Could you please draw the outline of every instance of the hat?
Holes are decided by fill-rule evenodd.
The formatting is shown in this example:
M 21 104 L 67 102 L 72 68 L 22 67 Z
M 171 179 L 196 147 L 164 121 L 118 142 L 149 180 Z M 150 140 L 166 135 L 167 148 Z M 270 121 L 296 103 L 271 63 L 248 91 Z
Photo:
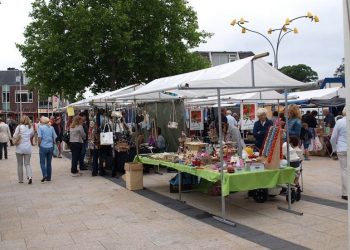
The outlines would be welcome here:
M 51 120 L 47 117 L 43 116 L 40 118 L 40 123 L 44 124 L 48 124 L 50 121 Z

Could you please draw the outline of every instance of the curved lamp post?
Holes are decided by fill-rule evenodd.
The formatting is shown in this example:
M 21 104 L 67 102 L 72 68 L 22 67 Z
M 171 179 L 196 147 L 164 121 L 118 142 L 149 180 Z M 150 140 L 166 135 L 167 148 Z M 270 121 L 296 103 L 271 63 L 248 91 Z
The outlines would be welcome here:
M 267 33 L 270 34 L 277 31 L 279 33 L 276 44 L 275 46 L 272 41 L 265 35 L 260 32 L 248 28 L 244 25 L 249 22 L 243 18 L 241 18 L 237 21 L 235 18 L 230 24 L 231 26 L 235 26 L 237 24 L 241 29 L 241 33 L 251 32 L 259 35 L 263 37 L 269 44 L 271 46 L 274 58 L 274 67 L 278 69 L 278 55 L 279 47 L 283 38 L 288 34 L 292 33 L 292 32 L 297 35 L 299 31 L 296 27 L 292 29 L 288 27 L 293 21 L 304 18 L 307 18 L 316 23 L 320 21 L 319 20 L 318 16 L 314 15 L 310 12 L 309 12 L 305 15 L 296 17 L 292 19 L 287 18 L 285 22 L 282 26 L 281 28 L 276 28 L 274 29 L 270 28 Z

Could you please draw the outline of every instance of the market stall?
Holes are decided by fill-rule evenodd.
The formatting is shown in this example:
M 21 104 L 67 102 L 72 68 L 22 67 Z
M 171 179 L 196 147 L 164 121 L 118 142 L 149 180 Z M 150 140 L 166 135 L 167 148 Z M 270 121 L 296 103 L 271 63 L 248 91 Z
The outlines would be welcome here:
M 300 87 L 306 84 L 292 79 L 278 71 L 262 60 L 259 56 L 251 57 L 234 62 L 202 70 L 174 76 L 157 79 L 142 87 L 128 95 L 118 96 L 115 98 L 135 100 L 145 95 L 155 93 L 162 93 L 166 92 L 176 96 L 178 95 L 185 99 L 202 98 L 213 96 L 217 96 L 218 108 L 221 111 L 221 95 L 249 92 L 264 91 L 279 89 L 285 89 L 285 99 L 287 99 L 287 89 Z M 223 135 L 221 114 L 218 118 L 219 129 L 218 140 L 220 146 L 219 163 L 220 180 L 223 184 L 225 180 L 223 152 Z M 225 195 L 224 185 L 221 185 L 222 203 L 222 212 L 221 221 L 226 222 L 225 215 Z M 280 156 L 278 156 L 278 161 L 273 165 L 278 170 Z M 268 145 L 269 150 L 271 150 L 271 145 Z M 289 163 L 289 157 L 287 154 L 287 159 Z M 290 211 L 290 202 L 288 211 Z M 288 137 L 288 129 L 287 131 L 287 139 Z

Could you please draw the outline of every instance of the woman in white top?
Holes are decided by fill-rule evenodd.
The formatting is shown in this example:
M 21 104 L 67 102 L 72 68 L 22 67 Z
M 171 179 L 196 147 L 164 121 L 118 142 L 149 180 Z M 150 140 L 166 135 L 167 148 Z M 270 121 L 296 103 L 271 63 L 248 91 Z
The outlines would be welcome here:
M 7 149 L 8 143 L 10 140 L 12 136 L 11 135 L 8 125 L 5 123 L 4 122 L 0 116 L 0 160 L 2 160 L 3 152 L 4 150 L 4 155 L 5 159 L 8 159 L 8 153 Z
M 26 169 L 26 173 L 28 181 L 28 184 L 32 184 L 32 171 L 31 167 L 30 162 L 32 151 L 32 143 L 31 141 L 34 135 L 34 132 L 33 127 L 30 120 L 28 116 L 23 116 L 20 121 L 20 123 L 17 127 L 16 129 L 13 137 L 15 138 L 20 135 L 20 141 L 18 145 L 16 147 L 16 152 L 18 172 L 18 179 L 19 183 L 23 183 L 23 164 Z
M 344 108 L 343 115 L 344 117 L 338 120 L 336 123 L 332 133 L 331 140 L 330 140 L 332 145 L 333 151 L 337 153 L 338 158 L 341 170 L 342 191 L 342 195 L 341 199 L 348 200 L 348 184 L 347 177 L 348 179 L 347 160 L 347 136 L 346 115 L 345 110 Z

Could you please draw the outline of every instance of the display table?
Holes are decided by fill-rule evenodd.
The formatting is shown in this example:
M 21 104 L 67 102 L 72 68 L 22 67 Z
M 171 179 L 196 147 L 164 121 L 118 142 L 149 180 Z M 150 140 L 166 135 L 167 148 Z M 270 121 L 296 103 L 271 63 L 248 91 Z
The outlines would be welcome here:
M 273 188 L 279 185 L 284 184 L 290 184 L 294 182 L 295 176 L 295 169 L 290 167 L 283 169 L 270 170 L 256 171 L 244 171 L 236 173 L 224 173 L 224 181 L 223 185 L 224 189 L 224 195 L 227 196 L 230 192 L 243 191 L 247 191 L 262 188 Z M 186 165 L 160 160 L 153 159 L 148 156 L 136 156 L 134 161 L 146 164 L 158 166 L 160 165 L 163 166 L 178 170 L 180 172 L 186 173 L 200 177 L 206 180 L 214 183 L 220 181 L 221 177 L 220 172 L 214 170 L 208 169 L 197 169 L 193 167 Z

